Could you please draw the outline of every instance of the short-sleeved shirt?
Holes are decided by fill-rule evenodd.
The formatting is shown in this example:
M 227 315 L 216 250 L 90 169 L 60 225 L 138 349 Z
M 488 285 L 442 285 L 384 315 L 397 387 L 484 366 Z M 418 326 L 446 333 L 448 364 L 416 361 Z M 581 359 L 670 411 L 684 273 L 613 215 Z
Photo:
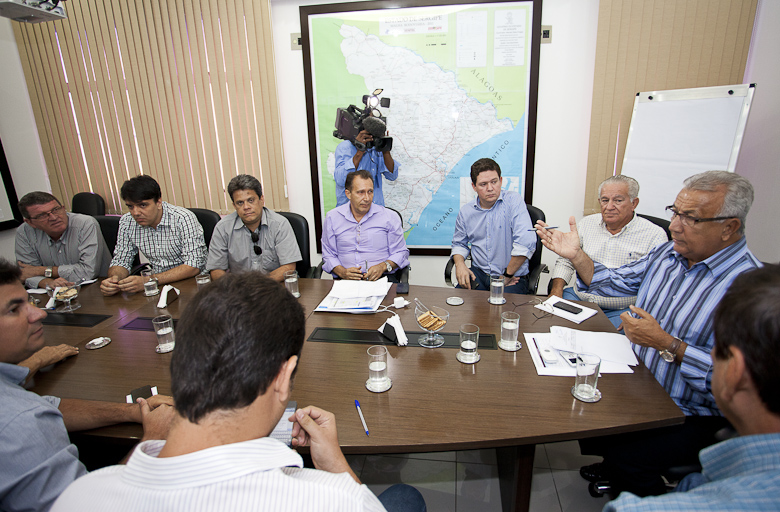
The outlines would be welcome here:
M 452 255 L 459 254 L 465 259 L 471 253 L 472 264 L 487 274 L 503 274 L 513 256 L 525 256 L 526 260 L 516 272 L 514 276 L 523 276 L 529 273 L 529 261 L 536 249 L 536 234 L 531 229 L 531 220 L 525 203 L 516 191 L 502 191 L 499 197 L 490 209 L 485 209 L 480 206 L 479 198 L 464 205 L 458 213 L 452 244 Z
M 215 227 L 209 247 L 207 270 L 221 270 L 235 272 L 253 270 L 259 270 L 268 274 L 283 265 L 297 262 L 302 259 L 299 247 L 290 223 L 285 217 L 264 207 L 259 227 L 255 232 L 259 235 L 258 244 L 263 252 L 259 255 L 255 254 L 252 234 L 236 212 L 226 215 Z
M 207 252 L 202 227 L 194 213 L 187 209 L 162 202 L 163 213 L 159 224 L 155 227 L 138 225 L 129 212 L 121 217 L 114 255 L 110 266 L 119 266 L 131 270 L 133 260 L 139 249 L 149 260 L 155 273 L 161 273 L 182 265 L 186 265 L 203 270 L 206 263 Z
M 68 226 L 58 240 L 52 240 L 48 234 L 25 223 L 19 227 L 16 234 L 15 253 L 16 260 L 32 266 L 58 267 L 59 276 L 71 282 L 75 282 L 106 275 L 111 257 L 98 223 L 93 217 L 74 213 L 67 213 Z M 27 287 L 36 288 L 44 276 L 35 276 L 27 279 L 25 283 Z
M 51 396 L 42 397 L 25 389 L 20 385 L 28 374 L 28 368 L 0 362 L 0 510 L 7 511 L 25 510 L 34 511 L 48 511 L 58 497 L 69 484 L 86 473 L 86 469 L 79 460 L 77 448 L 71 444 L 59 408 L 59 399 Z
M 583 250 L 591 259 L 600 263 L 609 268 L 616 268 L 641 258 L 655 247 L 668 241 L 665 231 L 660 227 L 647 220 L 636 215 L 616 234 L 609 233 L 600 213 L 583 217 L 576 226 L 580 237 L 580 244 Z M 636 297 L 606 297 L 580 291 L 575 286 L 573 290 L 579 300 L 594 302 L 603 308 L 617 310 L 626 308 L 636 302 Z M 570 282 L 575 273 L 574 267 L 568 259 L 558 257 L 550 279 L 560 278 Z

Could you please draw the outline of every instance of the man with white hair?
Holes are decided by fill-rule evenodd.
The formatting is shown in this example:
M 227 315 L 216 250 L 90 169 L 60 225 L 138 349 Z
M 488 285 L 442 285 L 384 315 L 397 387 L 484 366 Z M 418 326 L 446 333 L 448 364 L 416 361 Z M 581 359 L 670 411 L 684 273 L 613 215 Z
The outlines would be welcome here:
M 753 188 L 747 179 L 726 171 L 709 171 L 689 177 L 672 205 L 665 208 L 671 215 L 670 231 L 673 240 L 657 247 L 642 259 L 612 270 L 593 260 L 581 249 L 574 216 L 570 218 L 570 232 L 547 230 L 544 222 L 536 222 L 537 231 L 545 247 L 570 260 L 578 275 L 577 287 L 591 293 L 609 296 L 637 296 L 636 306 L 620 316 L 627 337 L 633 344 L 633 350 L 686 416 L 684 425 L 580 441 L 582 453 L 604 455 L 604 462 L 581 468 L 581 475 L 592 482 L 610 482 L 613 491 L 627 490 L 641 496 L 665 493 L 665 486 L 660 474 L 666 468 L 694 463 L 700 450 L 714 442 L 715 433 L 728 424 L 715 402 L 712 392 L 713 311 L 733 280 L 742 273 L 762 265 L 748 249 L 744 235 L 745 220 L 753 200 Z
M 591 258 L 609 268 L 616 268 L 640 259 L 656 246 L 668 241 L 665 231 L 660 227 L 634 213 L 639 203 L 639 183 L 633 178 L 619 174 L 605 180 L 599 185 L 598 197 L 602 213 L 587 216 L 580 220 L 577 225 L 582 250 Z M 599 306 L 616 328 L 621 323 L 620 315 L 636 302 L 636 297 L 609 297 L 580 291 L 576 286 L 566 287 L 576 273 L 573 265 L 565 258 L 559 257 L 552 272 L 550 294 L 569 300 L 593 302 Z

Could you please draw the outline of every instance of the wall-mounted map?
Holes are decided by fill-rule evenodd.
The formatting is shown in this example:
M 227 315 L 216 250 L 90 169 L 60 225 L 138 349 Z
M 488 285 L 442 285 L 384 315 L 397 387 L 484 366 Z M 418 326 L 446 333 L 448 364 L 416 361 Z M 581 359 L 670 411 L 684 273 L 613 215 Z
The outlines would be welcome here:
M 533 53 L 534 1 L 485 3 L 331 12 L 340 5 L 301 7 L 302 25 L 308 27 L 308 45 L 304 47 L 309 107 L 310 136 L 313 140 L 313 177 L 315 197 L 320 199 L 317 231 L 319 239 L 322 219 L 336 205 L 335 150 L 341 140 L 333 136 L 337 108 L 346 108 L 351 104 L 363 109 L 362 96 L 382 88 L 381 97 L 391 99 L 390 107 L 378 109 L 387 120 L 388 135 L 393 136 L 392 158 L 401 165 L 397 181 L 383 181 L 384 204 L 401 212 L 407 244 L 411 248 L 449 248 L 459 207 L 475 197 L 469 176 L 471 163 L 486 156 L 500 163 L 505 187 L 526 195 L 529 135 L 534 129 L 538 51 Z M 350 10 L 362 4 L 349 3 Z M 329 12 L 316 12 L 323 7 Z

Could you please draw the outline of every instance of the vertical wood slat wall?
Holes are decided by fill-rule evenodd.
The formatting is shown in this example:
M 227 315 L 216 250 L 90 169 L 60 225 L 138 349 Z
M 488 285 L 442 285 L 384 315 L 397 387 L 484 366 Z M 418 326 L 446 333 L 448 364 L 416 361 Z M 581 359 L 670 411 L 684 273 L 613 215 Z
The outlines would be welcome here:
M 276 86 L 268 0 L 202 0 L 123 2 L 104 0 L 70 0 L 66 6 L 67 20 L 31 25 L 15 22 L 14 29 L 53 192 L 65 205 L 76 192 L 93 191 L 105 197 L 109 213 L 122 213 L 119 189 L 125 180 L 140 173 L 153 176 L 161 185 L 164 200 L 181 206 L 208 208 L 225 214 L 233 210 L 224 188 L 233 176 L 244 173 L 260 178 L 269 209 L 288 210 Z
M 600 212 L 597 200 L 598 186 L 607 177 L 620 173 L 622 165 L 635 96 L 637 92 L 725 85 L 742 83 L 756 11 L 757 0 L 600 0 L 595 70 L 584 210 L 585 215 Z

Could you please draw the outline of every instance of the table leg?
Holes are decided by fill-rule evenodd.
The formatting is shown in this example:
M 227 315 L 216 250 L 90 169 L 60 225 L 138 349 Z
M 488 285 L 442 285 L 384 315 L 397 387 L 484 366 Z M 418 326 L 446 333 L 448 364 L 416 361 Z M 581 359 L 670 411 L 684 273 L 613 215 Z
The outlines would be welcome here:
M 529 508 L 535 449 L 535 445 L 516 446 L 496 449 L 502 508 L 503 512 L 528 512 Z

